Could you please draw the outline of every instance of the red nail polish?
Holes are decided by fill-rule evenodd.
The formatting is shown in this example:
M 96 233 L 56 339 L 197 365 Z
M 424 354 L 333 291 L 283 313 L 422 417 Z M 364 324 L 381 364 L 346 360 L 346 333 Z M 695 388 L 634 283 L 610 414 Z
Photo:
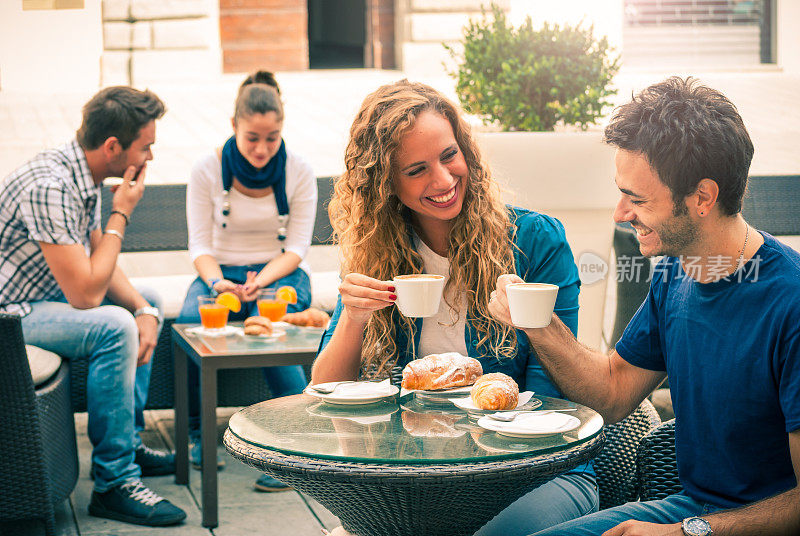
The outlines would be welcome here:
M 390 294 L 389 298 L 392 300 L 396 300 L 397 299 L 397 295 L 393 294 Z
M 395 292 L 396 290 L 397 289 L 393 286 L 391 286 L 387 289 L 391 292 Z

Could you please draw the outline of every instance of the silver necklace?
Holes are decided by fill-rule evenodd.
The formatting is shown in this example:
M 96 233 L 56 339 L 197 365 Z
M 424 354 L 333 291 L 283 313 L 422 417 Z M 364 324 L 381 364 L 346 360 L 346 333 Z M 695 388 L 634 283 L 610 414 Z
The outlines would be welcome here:
M 746 224 L 746 234 L 744 242 L 738 258 L 735 271 L 741 268 L 744 255 L 749 236 L 749 226 L 750 225 Z

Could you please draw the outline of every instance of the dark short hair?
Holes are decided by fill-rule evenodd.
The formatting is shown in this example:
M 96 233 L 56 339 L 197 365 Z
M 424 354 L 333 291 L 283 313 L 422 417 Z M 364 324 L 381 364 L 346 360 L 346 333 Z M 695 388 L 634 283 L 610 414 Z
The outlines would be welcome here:
M 605 142 L 627 151 L 643 153 L 661 181 L 671 190 L 674 203 L 678 207 L 685 197 L 695 191 L 700 180 L 707 178 L 715 181 L 719 187 L 718 201 L 723 214 L 732 215 L 740 213 L 753 151 L 753 145 L 736 107 L 720 92 L 700 84 L 692 76 L 685 79 L 675 76 L 645 89 L 626 104 L 617 109 L 605 131 Z
M 272 72 L 260 70 L 249 75 L 240 86 L 235 105 L 234 122 L 243 117 L 248 117 L 255 114 L 264 114 L 270 112 L 275 112 L 279 120 L 283 119 L 284 115 L 279 86 Z
M 140 129 L 151 121 L 161 118 L 166 110 L 165 105 L 156 95 L 148 90 L 141 91 L 125 86 L 116 86 L 103 89 L 84 105 L 82 125 L 77 132 L 77 141 L 86 150 L 98 149 L 109 137 L 116 137 L 124 150 L 139 136 Z

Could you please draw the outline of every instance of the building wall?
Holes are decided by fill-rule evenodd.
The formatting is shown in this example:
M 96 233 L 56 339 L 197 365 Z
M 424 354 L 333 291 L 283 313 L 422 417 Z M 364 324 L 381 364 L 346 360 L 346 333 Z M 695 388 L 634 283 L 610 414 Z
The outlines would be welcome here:
M 777 14 L 776 18 L 777 24 L 776 33 L 777 55 L 776 59 L 778 66 L 788 73 L 800 75 L 800 3 L 796 0 L 777 0 Z
M 103 85 L 128 84 L 143 86 L 153 83 L 165 82 L 210 80 L 219 76 L 221 69 L 218 24 L 218 0 L 103 0 L 103 28 L 104 50 L 101 60 Z
M 222 72 L 248 72 L 258 68 L 267 68 L 274 71 L 308 69 L 307 4 L 306 0 L 219 0 L 219 23 L 222 52 Z
M 449 54 L 442 45 L 443 42 L 457 47 L 463 36 L 463 29 L 471 17 L 481 16 L 481 7 L 487 5 L 486 0 L 395 0 L 395 54 L 398 67 L 412 76 L 438 76 L 454 69 L 455 65 Z M 512 0 L 496 0 L 493 2 L 508 11 Z
M 75 90 L 96 89 L 100 82 L 100 68 L 99 59 L 103 48 L 100 0 L 84 0 L 83 9 L 55 9 L 23 11 L 21 0 L 1 0 L 0 5 L 0 88 L 4 91 L 32 91 L 51 92 L 60 88 Z
M 375 68 L 384 69 L 391 69 L 395 67 L 395 11 L 394 0 L 367 0 L 371 8 L 372 17 L 370 21 L 372 32 L 367 34 L 370 41 L 368 48 L 368 64 Z

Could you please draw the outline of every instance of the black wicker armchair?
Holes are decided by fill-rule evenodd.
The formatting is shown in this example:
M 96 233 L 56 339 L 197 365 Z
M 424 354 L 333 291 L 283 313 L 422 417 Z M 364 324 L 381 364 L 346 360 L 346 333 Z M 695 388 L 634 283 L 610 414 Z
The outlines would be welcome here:
M 14 315 L 0 314 L 0 405 L 2 412 L 0 435 L 0 523 L 37 519 L 44 521 L 46 534 L 50 536 L 55 535 L 55 506 L 69 496 L 76 484 L 78 475 L 78 460 L 74 420 L 70 405 L 68 364 L 64 362 L 54 377 L 35 390 L 24 344 L 20 318 Z
M 636 458 L 637 468 L 637 488 L 640 500 L 658 500 L 683 490 L 678 477 L 675 444 L 675 419 L 664 423 L 645 436 L 640 443 Z
M 618 423 L 605 427 L 606 442 L 602 451 L 594 461 L 594 465 L 599 489 L 600 510 L 637 500 L 637 449 L 641 440 L 660 424 L 660 419 L 654 407 L 648 400 L 644 400 L 637 409 L 626 418 Z

